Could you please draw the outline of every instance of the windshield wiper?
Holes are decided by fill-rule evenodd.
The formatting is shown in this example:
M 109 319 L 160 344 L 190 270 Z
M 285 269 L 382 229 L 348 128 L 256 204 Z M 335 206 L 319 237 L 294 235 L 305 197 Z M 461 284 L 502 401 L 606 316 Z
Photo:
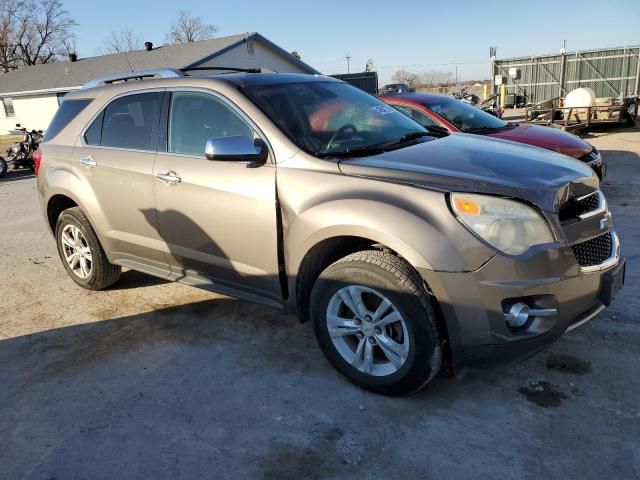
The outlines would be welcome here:
M 513 129 L 513 128 L 517 127 L 517 124 L 508 123 L 503 126 L 499 127 L 495 127 L 485 126 L 477 127 L 464 130 L 463 129 L 464 133 L 479 133 L 496 132 Z
M 387 150 L 384 146 L 380 145 L 374 145 L 372 146 L 363 147 L 355 148 L 350 148 L 346 150 L 342 151 L 328 152 L 322 152 L 316 153 L 316 156 L 320 158 L 335 157 L 341 157 L 358 156 L 365 155 L 382 153 Z
M 478 127 L 470 128 L 463 131 L 466 133 L 473 133 L 490 132 L 502 130 L 503 127 L 498 127 L 480 126 L 482 127 Z
M 345 151 L 329 152 L 320 152 L 315 155 L 320 158 L 333 157 L 344 157 L 365 155 L 382 153 L 402 144 L 414 139 L 420 138 L 424 136 L 437 136 L 439 135 L 426 131 L 422 132 L 414 132 L 404 135 L 398 139 L 383 143 L 363 147 L 349 148 Z
M 379 146 L 384 147 L 394 146 L 416 139 L 426 136 L 435 136 L 439 135 L 428 131 L 423 132 L 414 132 L 404 135 L 398 139 L 387 142 L 379 145 Z

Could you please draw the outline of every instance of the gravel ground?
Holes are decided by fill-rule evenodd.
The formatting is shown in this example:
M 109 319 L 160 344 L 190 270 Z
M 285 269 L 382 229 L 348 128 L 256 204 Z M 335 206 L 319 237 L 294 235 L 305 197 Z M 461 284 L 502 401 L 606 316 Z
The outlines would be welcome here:
M 469 371 L 457 378 L 439 377 L 429 388 L 409 398 L 387 398 L 363 392 L 346 382 L 326 363 L 316 346 L 310 326 L 273 310 L 127 271 L 113 289 L 98 293 L 84 292 L 67 278 L 37 207 L 34 178 L 13 173 L 0 181 L 0 244 L 0 478 L 66 479 L 203 478 L 425 478 L 533 478 L 627 479 L 640 478 L 640 268 L 640 132 L 630 130 L 591 135 L 588 139 L 603 152 L 611 169 L 604 186 L 628 262 L 627 285 L 612 306 L 593 321 L 568 334 L 544 352 L 515 366 L 489 371 Z

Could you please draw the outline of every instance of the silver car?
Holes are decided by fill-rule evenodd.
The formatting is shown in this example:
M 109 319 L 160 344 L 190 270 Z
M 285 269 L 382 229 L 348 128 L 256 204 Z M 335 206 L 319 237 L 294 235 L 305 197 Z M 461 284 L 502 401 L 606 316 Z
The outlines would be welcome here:
M 134 73 L 100 79 L 66 96 L 36 156 L 40 202 L 66 271 L 77 284 L 91 290 L 105 289 L 117 281 L 123 267 L 285 310 L 313 323 L 319 346 L 331 364 L 353 382 L 374 392 L 393 395 L 413 392 L 431 381 L 445 364 L 455 372 L 469 365 L 490 365 L 529 356 L 606 308 L 623 284 L 625 264 L 607 205 L 594 172 L 582 163 L 542 149 L 463 134 L 432 133 L 379 100 L 341 81 L 321 76 L 255 73 L 189 76 L 188 72 L 170 70 Z

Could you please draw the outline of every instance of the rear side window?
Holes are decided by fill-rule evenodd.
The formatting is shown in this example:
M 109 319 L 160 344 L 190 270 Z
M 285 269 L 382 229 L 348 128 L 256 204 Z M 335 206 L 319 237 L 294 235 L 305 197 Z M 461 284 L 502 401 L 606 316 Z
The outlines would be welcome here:
M 156 139 L 160 108 L 163 93 L 148 93 L 129 95 L 115 100 L 106 107 L 103 114 L 96 121 L 102 120 L 102 128 L 100 146 L 142 150 L 155 150 L 157 143 Z M 89 130 L 93 129 L 95 121 Z M 95 138 L 97 133 L 93 132 Z
M 84 110 L 91 101 L 90 99 L 79 99 L 77 100 L 68 100 L 62 103 L 58 109 L 46 131 L 44 139 L 46 141 L 50 140 L 62 131 L 80 112 Z
M 86 130 L 84 135 L 85 141 L 88 145 L 100 145 L 102 132 L 103 121 L 104 115 L 104 110 L 94 121 L 88 129 Z

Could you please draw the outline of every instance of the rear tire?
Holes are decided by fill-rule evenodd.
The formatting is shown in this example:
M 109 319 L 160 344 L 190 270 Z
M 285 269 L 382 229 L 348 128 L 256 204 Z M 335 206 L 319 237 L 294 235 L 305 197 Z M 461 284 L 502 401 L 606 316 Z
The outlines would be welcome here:
M 97 291 L 104 289 L 112 285 L 119 279 L 121 272 L 121 267 L 110 263 L 87 217 L 79 206 L 63 211 L 56 224 L 56 240 L 60 257 L 64 266 L 72 280 L 85 289 Z
M 4 177 L 6 175 L 8 168 L 7 162 L 5 161 L 3 157 L 0 157 L 0 178 Z
M 329 362 L 352 382 L 366 390 L 386 395 L 405 395 L 420 389 L 435 377 L 442 365 L 442 349 L 434 312 L 422 279 L 405 261 L 389 253 L 372 250 L 355 253 L 336 262 L 323 271 L 314 286 L 311 296 L 311 315 L 318 344 Z

